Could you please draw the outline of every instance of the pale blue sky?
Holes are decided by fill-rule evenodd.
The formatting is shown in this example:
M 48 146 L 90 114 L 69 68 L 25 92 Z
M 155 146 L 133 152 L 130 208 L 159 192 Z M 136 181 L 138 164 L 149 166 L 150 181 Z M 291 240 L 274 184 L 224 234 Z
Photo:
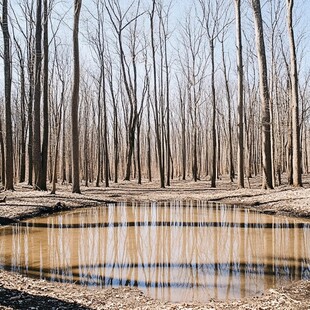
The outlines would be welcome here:
M 310 31 L 308 30 L 310 27 L 310 1 L 295 0 L 295 11 L 296 15 L 300 17 L 300 21 L 296 30 L 296 37 L 299 33 L 303 33 L 303 46 L 305 53 L 305 57 L 310 59 L 310 36 L 309 38 Z M 178 28 L 178 20 L 182 20 L 188 8 L 192 5 L 193 1 L 176 0 L 172 0 L 171 23 L 170 23 L 177 32 Z M 66 38 L 70 45 L 71 39 L 71 32 L 70 28 L 72 23 L 72 10 L 67 15 L 66 22 L 69 27 L 65 26 L 62 27 L 62 36 Z M 0 65 L 0 96 L 4 95 L 3 94 L 3 63 L 1 60 Z M 86 7 L 90 7 L 93 0 L 83 0 L 82 16 L 86 16 Z M 234 40 L 234 34 L 232 31 L 230 41 L 231 48 L 234 48 L 233 44 Z M 70 2 L 64 2 L 64 6 L 68 8 L 72 7 L 73 0 Z M 19 0 L 12 0 L 12 6 L 16 9 L 16 4 Z M 142 3 L 150 4 L 152 2 L 147 0 L 142 0 Z M 129 3 L 128 0 L 120 0 L 121 3 L 125 4 Z M 309 61 L 305 61 L 303 65 L 308 67 Z M 0 35 L 0 42 L 2 46 L 2 35 Z M 81 58 L 85 57 L 82 50 L 81 54 Z M 65 11 L 66 9 L 58 7 L 56 8 Z M 249 12 L 250 19 L 251 17 L 251 12 Z

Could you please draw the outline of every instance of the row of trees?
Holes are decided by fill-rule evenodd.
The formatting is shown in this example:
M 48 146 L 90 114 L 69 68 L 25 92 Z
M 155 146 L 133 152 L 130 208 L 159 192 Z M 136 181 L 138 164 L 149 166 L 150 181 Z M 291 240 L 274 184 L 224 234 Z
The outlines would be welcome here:
M 2 18 L 4 78 L 3 107 L 6 119 L 0 118 L 1 178 L 6 189 L 14 189 L 14 182 L 25 182 L 40 190 L 46 190 L 48 179 L 52 184 L 52 192 L 56 193 L 56 182 L 72 182 L 73 192 L 79 193 L 81 180 L 87 185 L 92 182 L 99 186 L 103 181 L 106 187 L 122 178 L 126 180 L 136 179 L 139 184 L 143 178 L 151 182 L 154 177 L 159 178 L 161 187 L 169 186 L 173 178 L 197 180 L 209 176 L 212 188 L 216 186 L 216 180 L 223 174 L 229 174 L 231 181 L 238 177 L 238 187 L 245 187 L 245 179 L 261 173 L 263 188 L 271 188 L 282 183 L 281 174 L 286 171 L 289 185 L 302 186 L 301 174 L 309 171 L 309 150 L 307 142 L 309 133 L 309 87 L 310 75 L 305 62 L 306 40 L 301 30 L 299 37 L 294 34 L 297 19 L 293 12 L 294 0 L 265 0 L 263 5 L 257 0 L 244 3 L 239 0 L 196 0 L 181 14 L 177 2 L 160 0 L 145 1 L 137 0 L 127 3 L 116 0 L 74 1 L 74 8 L 52 0 L 20 0 L 8 7 L 7 0 L 2 0 Z M 68 24 L 73 15 L 73 30 Z M 73 40 L 66 35 L 73 33 Z

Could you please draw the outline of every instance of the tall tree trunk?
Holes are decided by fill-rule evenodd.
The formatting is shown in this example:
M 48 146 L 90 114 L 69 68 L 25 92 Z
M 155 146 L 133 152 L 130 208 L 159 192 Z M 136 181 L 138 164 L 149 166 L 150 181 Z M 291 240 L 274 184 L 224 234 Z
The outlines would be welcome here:
M 231 97 L 230 93 L 229 80 L 227 72 L 226 62 L 225 60 L 224 43 L 224 39 L 222 42 L 222 57 L 224 76 L 227 102 L 228 114 L 228 134 L 229 142 L 228 140 L 229 146 L 229 173 L 230 181 L 233 182 L 235 175 L 234 165 L 233 158 L 233 151 L 232 130 L 232 120 L 231 113 L 232 115 L 231 108 Z
M 166 185 L 170 187 L 171 180 L 170 182 L 171 174 L 171 156 L 170 135 L 170 95 L 169 74 L 168 56 L 167 45 L 167 31 L 168 31 L 165 27 L 163 19 L 161 18 L 162 27 L 164 39 L 164 64 L 165 68 L 166 90 L 166 139 L 166 158 L 167 164 Z
M 107 110 L 106 93 L 105 68 L 103 64 L 102 88 L 103 102 L 103 138 L 104 164 L 105 187 L 109 187 L 109 176 L 110 178 L 109 171 L 109 160 L 108 139 L 108 123 Z
M 73 49 L 74 65 L 72 97 L 71 108 L 71 126 L 72 134 L 71 138 L 72 172 L 72 193 L 81 193 L 80 188 L 80 179 L 79 172 L 80 174 L 79 163 L 80 159 L 79 158 L 79 121 L 78 117 L 79 103 L 79 89 L 80 75 L 79 52 L 79 41 L 78 37 L 79 33 L 79 19 L 82 1 L 83 0 L 75 0 L 74 5 L 74 16 L 73 39 Z
M 171 176 L 171 154 L 170 135 L 170 104 L 169 85 L 169 70 L 167 56 L 167 52 L 166 41 L 165 43 L 165 57 L 166 77 L 166 113 L 167 117 L 166 126 L 166 136 L 167 164 L 167 176 L 166 185 L 170 187 L 171 180 L 170 182 Z
M 33 61 L 32 44 L 31 40 L 29 40 L 28 45 L 28 73 L 29 83 L 28 104 L 27 114 L 28 118 L 28 143 L 27 147 L 28 157 L 28 185 L 33 185 L 33 94 L 34 72 Z
M 133 120 L 134 116 L 132 115 L 129 122 L 128 132 L 127 149 L 127 158 L 125 176 L 124 180 L 125 180 L 129 181 L 130 179 L 132 167 L 133 157 L 134 151 L 135 137 L 136 123 L 135 121 L 133 125 Z
M 13 145 L 12 136 L 11 101 L 11 86 L 12 82 L 11 65 L 10 37 L 8 23 L 8 0 L 3 0 L 2 7 L 2 28 L 4 44 L 3 56 L 4 58 L 4 69 L 5 91 L 5 121 L 6 133 L 5 137 L 6 143 L 6 149 L 5 172 L 5 190 L 14 190 L 13 177 Z
M 26 116 L 25 109 L 25 83 L 24 68 L 25 67 L 21 68 L 21 96 L 21 149 L 20 168 L 19 179 L 20 183 L 25 181 L 26 169 L 26 121 L 25 114 Z
M 130 107 L 128 126 L 127 131 L 128 129 L 127 145 L 127 153 L 126 151 L 127 158 L 125 174 L 124 180 L 130 180 L 133 159 L 135 140 L 135 135 L 137 116 L 137 105 L 136 72 L 136 66 L 135 59 L 136 55 L 132 54 L 132 58 L 134 74 L 134 88 L 131 82 L 127 75 L 126 63 L 125 54 L 123 49 L 122 36 L 122 32 L 123 28 L 118 30 L 118 39 L 120 51 L 120 55 L 121 69 L 124 81 L 126 91 Z
M 243 69 L 242 46 L 242 38 L 241 19 L 240 0 L 235 0 L 236 27 L 237 54 L 237 59 L 238 81 L 238 188 L 244 188 L 244 132 L 243 101 Z
M 72 184 L 73 175 L 72 168 L 72 151 L 70 147 L 68 149 L 68 183 Z
M 287 164 L 287 168 L 286 166 L 288 184 L 291 185 L 293 185 L 293 162 L 292 157 L 293 159 L 292 152 L 293 154 L 292 141 L 292 120 L 291 113 L 289 113 L 287 128 L 288 130 L 287 141 L 286 150 L 287 156 L 286 157 Z
M 85 187 L 88 187 L 89 177 L 89 159 L 90 155 L 89 148 L 89 134 L 88 136 L 89 128 L 89 111 L 87 95 L 86 93 L 84 96 L 84 142 L 83 140 L 84 144 L 83 146 L 84 160 L 83 159 L 84 166 L 83 177 L 82 177 L 85 181 Z
M 159 109 L 158 105 L 157 82 L 156 58 L 155 44 L 154 33 L 155 32 L 154 25 L 154 19 L 156 2 L 157 1 L 153 0 L 153 3 L 152 10 L 150 18 L 151 28 L 151 41 L 152 55 L 153 67 L 154 99 L 154 110 L 155 126 L 155 130 L 157 145 L 158 162 L 159 166 L 160 178 L 160 186 L 161 188 L 165 188 L 165 180 L 163 164 L 162 159 L 162 144 L 163 142 L 161 138 L 160 126 Z
M 20 78 L 20 112 L 21 110 L 20 121 L 21 126 L 20 128 L 21 132 L 21 136 L 19 140 L 20 151 L 19 166 L 19 182 L 24 182 L 25 180 L 26 166 L 26 109 L 25 111 L 26 100 L 25 95 L 26 97 L 25 86 L 25 71 L 24 58 L 22 50 L 15 37 L 14 38 L 16 47 L 19 60 Z
M 114 182 L 118 184 L 118 176 L 119 156 L 119 139 L 118 134 L 119 136 L 118 113 L 117 103 L 113 86 L 112 65 L 111 67 L 111 71 L 109 74 L 109 83 L 110 91 L 112 99 L 113 107 L 113 131 L 114 151 Z
M 259 67 L 260 87 L 260 92 L 262 112 L 262 172 L 263 176 L 262 181 L 262 187 L 266 189 L 269 188 L 273 189 L 272 178 L 272 169 L 271 154 L 270 117 L 270 99 L 268 86 L 267 69 L 267 64 L 266 59 L 264 39 L 263 24 L 261 12 L 260 0 L 252 0 L 252 3 L 254 15 L 256 38 L 257 54 Z
M 151 158 L 152 160 L 151 151 L 151 129 L 150 110 L 150 90 L 148 86 L 147 106 L 147 146 L 147 164 L 148 178 L 149 182 L 152 182 L 152 175 Z M 149 79 L 148 82 L 149 84 Z
M 35 47 L 35 81 L 34 96 L 33 119 L 33 155 L 34 177 L 34 189 L 41 190 L 41 179 L 42 175 L 41 173 L 42 169 L 41 146 L 41 126 L 40 122 L 41 116 L 41 111 L 40 107 L 41 103 L 41 77 L 42 55 L 42 49 L 41 45 L 42 41 L 42 26 L 41 22 L 42 4 L 42 0 L 37 0 L 36 21 Z
M 215 50 L 214 44 L 214 40 L 212 37 L 209 42 L 210 46 L 211 68 L 211 86 L 212 108 L 212 115 L 211 134 L 212 148 L 211 177 L 211 187 L 216 187 L 217 165 L 217 159 L 216 154 L 217 148 L 216 127 L 216 104 L 215 83 L 215 61 L 214 48 Z
M 181 149 L 182 165 L 182 169 L 181 167 L 182 173 L 182 180 L 186 180 L 186 166 L 187 162 L 186 145 L 186 110 L 185 101 L 184 97 L 182 93 L 182 88 L 178 80 L 179 99 L 180 105 L 181 125 Z
M 62 129 L 62 184 L 63 184 L 67 181 L 66 164 L 66 111 L 65 107 L 63 107 L 63 111 L 62 122 L 63 122 Z
M 141 149 L 140 143 L 141 145 L 140 141 L 141 123 L 141 115 L 139 115 L 139 118 L 137 122 L 137 129 L 136 146 L 136 150 L 137 164 L 137 168 L 138 184 L 142 184 L 142 180 L 141 165 L 141 152 L 140 147 Z
M 43 79 L 43 126 L 42 149 L 42 155 L 41 182 L 40 186 L 41 190 L 47 190 L 46 184 L 47 176 L 47 171 L 48 149 L 49 126 L 48 121 L 48 82 L 49 84 L 48 77 L 48 1 L 44 0 L 44 37 L 43 41 L 44 51 L 44 56 Z
M 277 156 L 277 149 L 275 146 L 276 142 L 275 131 L 275 124 L 276 126 L 274 111 L 274 103 L 278 104 L 276 80 L 278 79 L 278 76 L 276 68 L 275 49 L 275 36 L 276 36 L 274 23 L 272 25 L 272 30 L 270 42 L 271 56 L 271 69 L 270 92 L 270 109 L 271 137 L 271 149 L 272 171 L 272 178 L 273 186 L 276 186 L 276 175 L 275 173 L 278 166 L 279 156 Z M 273 10 L 271 8 L 271 18 L 273 21 L 273 16 L 272 14 Z M 279 21 L 277 20 L 274 22 L 276 23 Z
M 52 187 L 51 194 L 56 194 L 57 173 L 57 166 L 59 150 L 60 135 L 61 131 L 62 118 L 63 100 L 64 100 L 63 93 L 62 91 L 61 98 L 61 104 L 58 122 L 56 122 L 57 132 L 56 142 L 55 151 L 55 155 L 53 169 L 52 183 Z
M 100 176 L 102 167 L 101 166 L 101 148 L 102 150 L 101 143 L 102 131 L 102 127 L 101 122 L 102 124 L 101 109 L 101 86 L 103 79 L 103 65 L 101 65 L 100 72 L 98 88 L 98 96 L 97 100 L 98 106 L 98 123 L 97 128 L 98 142 L 99 142 L 97 146 L 97 170 L 96 183 L 96 187 L 99 187 L 100 183 Z
M 1 156 L 1 177 L 2 185 L 5 186 L 5 170 L 6 172 L 5 165 L 5 149 L 3 135 L 3 131 L 2 120 L 0 116 L 0 138 Z
M 287 0 L 287 23 L 289 40 L 290 48 L 290 69 L 291 91 L 291 102 L 292 124 L 292 157 L 293 179 L 293 185 L 296 187 L 302 186 L 301 167 L 300 137 L 299 111 L 298 88 L 298 75 L 297 68 L 296 51 L 295 44 L 293 27 L 292 22 L 292 15 L 294 0 Z

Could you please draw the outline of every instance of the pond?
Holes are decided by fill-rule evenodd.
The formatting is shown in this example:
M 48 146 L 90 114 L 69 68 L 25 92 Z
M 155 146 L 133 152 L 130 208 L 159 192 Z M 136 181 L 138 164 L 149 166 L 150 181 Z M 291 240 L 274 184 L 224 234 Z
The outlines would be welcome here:
M 43 278 L 53 281 L 74 282 L 96 288 L 126 286 L 135 286 L 154 298 L 169 301 L 197 301 L 206 302 L 212 298 L 225 300 L 260 294 L 266 289 L 301 279 L 310 279 L 310 222 L 282 217 L 274 217 L 234 206 L 227 206 L 220 204 L 209 204 L 203 201 L 167 201 L 165 202 L 140 202 L 120 203 L 59 214 L 45 218 L 32 219 L 18 224 L 0 229 L 0 268 L 11 270 L 35 277 Z

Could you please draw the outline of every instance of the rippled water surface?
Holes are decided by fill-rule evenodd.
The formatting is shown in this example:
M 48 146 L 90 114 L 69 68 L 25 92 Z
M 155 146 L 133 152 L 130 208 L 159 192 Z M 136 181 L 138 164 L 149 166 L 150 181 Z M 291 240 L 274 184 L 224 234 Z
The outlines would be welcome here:
M 194 201 L 189 202 L 171 201 L 172 202 L 121 203 L 67 213 L 23 222 L 18 225 L 0 229 L 0 267 L 55 281 L 77 282 L 84 285 L 103 287 L 115 287 L 125 285 L 136 286 L 152 297 L 172 301 L 206 301 L 212 298 L 220 299 L 237 298 L 258 294 L 266 289 L 287 283 L 293 280 L 310 279 L 310 222 L 270 216 L 242 209 L 217 204 L 212 206 L 204 202 Z

